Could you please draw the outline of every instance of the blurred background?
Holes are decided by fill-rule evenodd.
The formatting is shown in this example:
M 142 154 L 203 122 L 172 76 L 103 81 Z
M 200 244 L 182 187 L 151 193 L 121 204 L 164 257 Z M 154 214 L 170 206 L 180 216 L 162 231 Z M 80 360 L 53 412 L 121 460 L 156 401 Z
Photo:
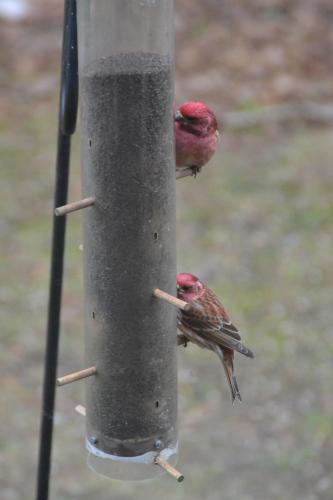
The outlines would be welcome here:
M 254 362 L 237 355 L 235 363 L 244 404 L 231 406 L 222 368 L 214 354 L 191 347 L 179 349 L 179 424 L 180 454 L 179 467 L 186 477 L 181 486 L 168 477 L 152 482 L 133 484 L 101 479 L 86 467 L 83 418 L 75 414 L 74 405 L 85 402 L 82 382 L 58 390 L 50 499 L 65 500 L 150 499 L 265 500 L 331 500 L 333 496 L 333 379 L 332 375 L 333 273 L 333 180 L 332 157 L 333 121 L 333 7 L 332 0 L 176 0 L 176 95 L 178 104 L 188 99 L 205 100 L 216 112 L 222 125 L 222 140 L 219 153 L 197 180 L 187 178 L 178 182 L 178 270 L 194 272 L 219 293 L 247 343 L 258 354 Z M 63 4 L 62 0 L 0 0 L 0 125 L 1 171 L 0 198 L 2 254 L 0 298 L 2 322 L 1 337 L 1 386 L 0 491 L 2 500 L 29 500 L 34 498 L 46 314 L 57 120 Z M 82 313 L 81 226 L 79 213 L 68 218 L 65 278 L 59 368 L 60 375 L 83 367 L 84 359 Z M 74 140 L 69 200 L 80 198 L 79 135 Z

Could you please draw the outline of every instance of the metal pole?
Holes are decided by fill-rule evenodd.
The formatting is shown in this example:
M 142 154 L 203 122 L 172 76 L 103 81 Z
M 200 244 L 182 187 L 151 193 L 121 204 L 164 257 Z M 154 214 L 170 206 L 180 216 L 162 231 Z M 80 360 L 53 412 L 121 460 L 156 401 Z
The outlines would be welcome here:
M 52 438 L 53 432 L 53 420 L 59 336 L 59 330 L 63 272 L 63 260 L 65 240 L 66 217 L 57 217 L 53 215 L 52 249 L 51 262 L 46 346 L 40 434 L 36 500 L 47 500 L 49 489 L 49 480 L 51 464 Z M 76 0 L 66 0 L 64 11 L 63 45 L 62 56 L 61 85 L 59 113 L 58 137 L 56 167 L 56 176 L 54 198 L 54 208 L 66 204 L 67 200 L 71 136 L 75 131 L 78 99 L 77 48 Z

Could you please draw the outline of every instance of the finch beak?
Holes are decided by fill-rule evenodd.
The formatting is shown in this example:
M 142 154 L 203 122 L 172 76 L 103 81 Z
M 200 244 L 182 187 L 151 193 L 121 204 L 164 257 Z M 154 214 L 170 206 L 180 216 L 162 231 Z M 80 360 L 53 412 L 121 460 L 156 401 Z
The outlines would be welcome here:
M 179 110 L 177 110 L 174 116 L 174 121 L 178 122 L 180 121 L 184 121 L 184 117 L 183 116 Z

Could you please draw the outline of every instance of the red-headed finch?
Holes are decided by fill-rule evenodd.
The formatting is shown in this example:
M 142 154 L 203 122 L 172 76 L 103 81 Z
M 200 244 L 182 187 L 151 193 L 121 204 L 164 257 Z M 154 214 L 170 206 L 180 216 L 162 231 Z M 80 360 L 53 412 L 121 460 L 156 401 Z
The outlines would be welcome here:
M 196 175 L 201 169 L 211 158 L 214 154 L 217 148 L 219 140 L 219 134 L 217 120 L 212 110 L 204 103 L 191 101 L 182 105 L 174 115 L 175 125 L 175 139 L 176 157 L 177 179 L 189 175 Z
M 234 350 L 248 357 L 253 358 L 254 356 L 253 352 L 242 343 L 240 335 L 237 329 L 231 321 L 224 307 L 214 292 L 201 282 L 198 278 L 191 274 L 185 273 L 181 273 L 177 275 L 177 297 L 189 303 L 192 307 L 187 311 L 179 310 L 178 321 L 178 327 L 184 337 L 188 340 L 204 348 L 210 349 L 216 353 L 222 362 L 231 392 L 232 402 L 236 399 L 241 400 L 236 378 L 234 374 Z

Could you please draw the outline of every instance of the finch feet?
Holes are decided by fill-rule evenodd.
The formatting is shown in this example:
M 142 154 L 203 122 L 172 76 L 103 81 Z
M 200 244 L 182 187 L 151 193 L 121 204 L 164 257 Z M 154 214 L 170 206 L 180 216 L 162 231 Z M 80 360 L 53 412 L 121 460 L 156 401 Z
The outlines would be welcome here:
M 192 171 L 192 175 L 195 179 L 197 176 L 201 171 L 201 167 L 195 166 L 193 166 L 191 167 Z
M 177 337 L 177 342 L 178 346 L 183 345 L 185 347 L 187 347 L 188 340 L 184 335 L 178 334 Z

